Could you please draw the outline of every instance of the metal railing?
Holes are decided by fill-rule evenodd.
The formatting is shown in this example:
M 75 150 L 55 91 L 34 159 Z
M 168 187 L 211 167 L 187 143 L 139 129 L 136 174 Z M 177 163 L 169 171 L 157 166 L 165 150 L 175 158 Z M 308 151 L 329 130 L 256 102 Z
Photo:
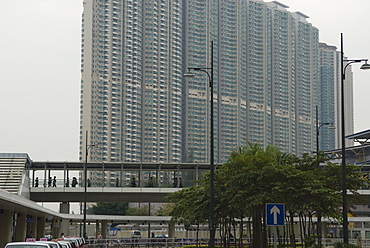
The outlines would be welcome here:
M 192 186 L 196 184 L 193 180 L 183 180 L 179 181 L 169 180 L 153 181 L 149 179 L 145 179 L 141 180 L 138 180 L 133 183 L 132 181 L 124 181 L 120 182 L 114 181 L 105 181 L 105 182 L 98 180 L 92 180 L 87 182 L 87 187 L 96 187 L 103 188 L 101 187 L 120 188 L 183 188 Z M 53 179 L 49 180 L 39 179 L 37 183 L 35 181 L 29 186 L 38 187 L 50 188 L 55 187 L 62 188 L 60 187 L 71 188 L 80 188 L 85 186 L 84 181 L 79 179 L 73 180 L 66 181 L 68 180 L 58 179 L 53 182 Z

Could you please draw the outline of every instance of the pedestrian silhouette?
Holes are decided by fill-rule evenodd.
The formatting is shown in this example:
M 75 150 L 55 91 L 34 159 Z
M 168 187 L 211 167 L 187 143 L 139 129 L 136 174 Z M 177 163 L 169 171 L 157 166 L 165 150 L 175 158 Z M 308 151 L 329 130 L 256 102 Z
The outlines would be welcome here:
M 54 176 L 53 181 L 53 187 L 57 187 L 56 182 L 57 182 L 56 177 L 57 176 Z
M 49 177 L 48 183 L 48 187 L 51 187 L 52 181 L 52 177 Z
M 87 179 L 87 186 L 90 187 L 91 187 L 91 183 L 90 179 Z
M 149 179 L 148 187 L 154 187 L 154 178 L 151 176 Z
M 76 177 L 73 177 L 72 182 L 72 187 L 76 187 L 76 186 L 78 183 Z
M 183 187 L 182 182 L 182 178 L 180 176 L 179 181 L 179 187 L 182 188 Z
M 69 178 L 68 176 L 66 182 L 65 186 L 68 187 L 69 187 Z
M 119 187 L 119 180 L 117 176 L 116 181 L 116 187 Z
M 38 177 L 36 177 L 35 182 L 35 187 L 38 187 L 39 185 L 39 181 Z
M 132 177 L 131 182 L 131 187 L 136 187 L 136 182 L 135 177 Z
M 177 177 L 174 178 L 173 187 L 176 188 L 178 187 L 178 181 Z

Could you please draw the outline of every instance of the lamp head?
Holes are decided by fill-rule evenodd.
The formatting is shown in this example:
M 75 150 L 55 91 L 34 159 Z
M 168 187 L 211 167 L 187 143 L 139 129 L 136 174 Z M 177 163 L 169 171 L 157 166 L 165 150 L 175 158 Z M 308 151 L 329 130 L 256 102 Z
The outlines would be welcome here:
M 195 74 L 189 70 L 190 71 L 187 71 L 184 75 L 184 77 L 189 78 L 195 77 Z
M 360 68 L 360 69 L 365 70 L 369 70 L 370 68 L 370 64 L 367 63 L 367 60 Z
M 337 128 L 333 125 L 330 125 L 328 128 L 328 129 L 335 130 Z

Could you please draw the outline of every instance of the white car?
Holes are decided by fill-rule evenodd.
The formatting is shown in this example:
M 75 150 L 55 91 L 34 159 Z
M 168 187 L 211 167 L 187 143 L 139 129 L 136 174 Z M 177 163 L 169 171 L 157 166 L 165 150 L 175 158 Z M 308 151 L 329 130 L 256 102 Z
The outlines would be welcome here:
M 74 245 L 73 247 L 71 241 L 67 241 L 61 240 L 62 241 L 57 241 L 62 247 L 63 248 L 74 248 Z
M 5 248 L 52 248 L 49 244 L 45 243 L 35 242 L 12 242 L 7 244 L 6 244 Z
M 130 238 L 141 238 L 141 232 L 137 230 L 133 230 L 135 231 L 131 231 L 130 234 Z
M 58 242 L 50 241 L 36 241 L 36 243 L 43 243 L 47 244 L 52 248 L 62 248 L 62 247 Z

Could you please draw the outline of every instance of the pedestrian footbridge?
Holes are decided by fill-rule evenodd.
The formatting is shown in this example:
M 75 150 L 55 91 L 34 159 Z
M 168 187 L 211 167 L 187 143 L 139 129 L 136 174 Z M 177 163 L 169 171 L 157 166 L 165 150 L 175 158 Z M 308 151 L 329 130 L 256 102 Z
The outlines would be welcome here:
M 20 195 L 36 202 L 83 202 L 86 196 L 86 202 L 165 202 L 165 196 L 182 188 L 191 186 L 197 184 L 197 180 L 202 177 L 205 172 L 209 171 L 209 164 L 189 163 L 126 163 L 122 162 L 118 163 L 76 162 L 44 162 L 32 161 L 26 153 L 0 153 L 0 161 L 1 165 L 0 176 L 0 188 L 12 193 Z M 221 165 L 216 164 L 216 167 Z
M 179 190 L 179 188 L 156 188 L 134 187 L 88 187 L 86 191 L 86 198 L 88 202 L 162 202 L 166 202 L 165 197 L 168 194 Z M 85 195 L 84 187 L 78 187 L 74 188 L 68 187 L 30 187 L 30 199 L 37 202 L 81 202 Z
M 4 189 L 13 194 L 17 194 L 36 202 L 83 202 L 85 198 L 87 202 L 165 202 L 165 196 L 186 187 L 194 186 L 205 172 L 209 171 L 209 164 L 191 163 L 151 163 L 99 162 L 64 162 L 32 161 L 26 153 L 0 153 L 0 189 Z M 370 146 L 351 147 L 347 149 L 346 154 L 348 162 L 359 166 L 359 170 L 363 173 L 369 173 L 370 169 L 363 154 L 370 152 Z M 361 190 L 360 194 L 370 196 L 370 190 Z M 216 163 L 216 168 L 222 165 Z M 357 160 L 354 154 L 358 154 Z

